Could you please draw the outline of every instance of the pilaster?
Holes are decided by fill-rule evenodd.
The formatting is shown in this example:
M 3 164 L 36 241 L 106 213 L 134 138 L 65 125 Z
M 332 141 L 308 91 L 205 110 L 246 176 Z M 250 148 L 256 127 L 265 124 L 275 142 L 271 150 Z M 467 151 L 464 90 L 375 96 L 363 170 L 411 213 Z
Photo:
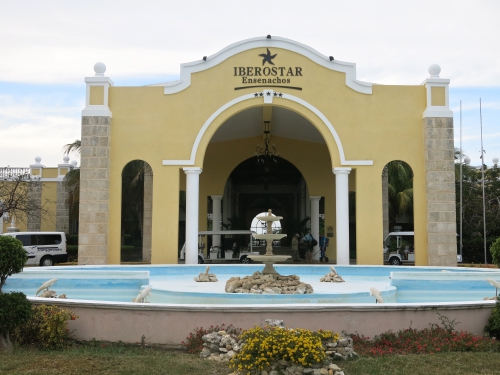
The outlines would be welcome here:
M 65 187 L 63 182 L 56 182 L 57 187 L 56 210 L 56 231 L 59 232 L 69 233 L 69 208 L 67 202 L 69 191 L 68 193 L 68 188 Z
M 151 262 L 152 240 L 152 209 L 153 187 L 153 175 L 151 167 L 145 162 L 144 171 L 144 193 L 143 216 L 143 228 L 142 261 L 145 262 Z
M 432 266 L 456 266 L 457 259 L 456 230 L 455 174 L 454 163 L 453 118 L 435 118 L 424 118 L 425 160 L 426 195 L 428 246 L 428 264 Z
M 349 265 L 350 261 L 349 250 L 349 180 L 348 178 L 351 168 L 344 168 L 341 167 L 332 169 L 335 176 L 336 200 L 336 223 L 337 245 L 337 264 L 342 265 Z
M 79 264 L 107 264 L 108 256 L 109 199 L 109 162 L 111 135 L 111 117 L 105 116 L 82 116 L 80 188 L 79 231 Z

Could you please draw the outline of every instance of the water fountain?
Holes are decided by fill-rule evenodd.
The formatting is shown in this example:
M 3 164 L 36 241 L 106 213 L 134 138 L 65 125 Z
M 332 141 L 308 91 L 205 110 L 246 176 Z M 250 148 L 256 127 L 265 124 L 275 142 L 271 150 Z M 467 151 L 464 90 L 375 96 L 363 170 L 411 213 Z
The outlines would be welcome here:
M 267 215 L 261 216 L 257 216 L 257 219 L 266 222 L 266 233 L 262 234 L 254 234 L 254 237 L 260 240 L 266 240 L 266 253 L 263 255 L 249 255 L 248 257 L 255 261 L 263 262 L 265 265 L 264 269 L 261 273 L 265 275 L 270 274 L 278 274 L 274 267 L 274 264 L 277 262 L 284 261 L 292 256 L 288 255 L 274 255 L 272 249 L 272 244 L 273 240 L 279 240 L 287 236 L 284 234 L 274 234 L 272 231 L 272 222 L 280 220 L 284 218 L 280 216 L 273 216 L 271 208 L 269 209 Z
M 457 328 L 481 335 L 496 301 L 482 299 L 495 296 L 497 290 L 486 279 L 500 281 L 500 270 L 450 267 L 337 266 L 336 270 L 346 282 L 338 283 L 319 281 L 331 268 L 327 265 L 275 264 L 278 273 L 296 275 L 314 287 L 314 294 L 273 294 L 225 293 L 226 280 L 236 276 L 242 277 L 262 270 L 263 264 L 240 264 L 211 265 L 210 271 L 217 275 L 218 282 L 197 282 L 192 279 L 206 270 L 204 265 L 98 265 L 90 266 L 30 267 L 8 278 L 3 291 L 23 291 L 33 304 L 49 304 L 71 309 L 80 318 L 70 322 L 69 328 L 74 338 L 87 341 L 92 340 L 135 342 L 144 335 L 147 342 L 177 345 L 192 331 L 202 324 L 230 324 L 242 328 L 250 328 L 257 324 L 265 324 L 266 319 L 284 319 L 290 327 L 300 327 L 313 330 L 329 328 L 339 331 L 355 332 L 371 337 L 386 331 L 413 328 L 428 328 L 429 324 L 439 324 L 437 312 L 461 324 Z M 51 278 L 57 278 L 57 290 L 68 295 L 69 299 L 40 298 L 33 297 L 40 285 Z M 147 303 L 132 303 L 131 299 L 137 296 L 141 289 L 146 290 L 148 285 L 153 288 Z M 370 294 L 370 288 L 376 288 L 385 302 L 379 305 Z M 275 275 L 262 275 L 267 278 Z

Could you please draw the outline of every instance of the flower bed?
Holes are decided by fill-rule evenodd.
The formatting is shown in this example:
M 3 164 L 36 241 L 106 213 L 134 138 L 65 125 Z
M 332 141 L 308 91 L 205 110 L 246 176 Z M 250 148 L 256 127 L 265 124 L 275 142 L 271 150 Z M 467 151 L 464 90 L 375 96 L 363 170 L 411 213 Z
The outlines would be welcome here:
M 225 331 L 213 332 L 203 336 L 204 347 L 200 354 L 203 357 L 208 359 L 229 362 L 229 367 L 235 369 L 235 374 L 276 374 L 281 371 L 291 375 L 296 374 L 322 374 L 339 375 L 343 373 L 339 367 L 332 362 L 336 360 L 343 360 L 357 355 L 352 348 L 352 340 L 348 338 L 341 338 L 337 333 L 322 330 L 316 331 L 301 329 L 290 329 L 284 326 L 282 321 L 274 321 L 268 320 L 268 325 L 264 327 L 257 326 L 244 332 L 239 336 L 230 334 Z

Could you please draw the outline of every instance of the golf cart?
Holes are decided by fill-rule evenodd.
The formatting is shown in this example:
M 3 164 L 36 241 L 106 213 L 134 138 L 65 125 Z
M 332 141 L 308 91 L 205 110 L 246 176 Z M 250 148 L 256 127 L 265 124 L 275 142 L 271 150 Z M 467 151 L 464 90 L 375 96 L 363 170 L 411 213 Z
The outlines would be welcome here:
M 390 232 L 384 241 L 384 263 L 388 263 L 392 265 L 398 265 L 406 263 L 415 263 L 414 235 L 414 231 L 407 231 L 405 232 Z M 457 253 L 457 262 L 462 263 L 462 255 Z
M 415 263 L 414 235 L 414 231 L 408 232 L 390 232 L 384 241 L 384 245 L 383 249 L 384 253 L 384 262 L 393 265 L 399 265 L 403 263 Z
M 247 255 L 259 255 L 259 252 L 254 252 L 252 248 L 252 236 L 256 232 L 248 230 L 226 230 L 222 231 L 199 231 L 198 250 L 198 263 L 202 265 L 205 261 L 210 262 L 227 262 L 238 261 L 242 263 L 250 263 L 251 259 Z M 204 252 L 205 244 L 202 237 L 207 236 L 212 236 L 217 235 L 224 236 L 221 240 L 221 246 L 211 246 L 206 256 Z M 248 248 L 239 246 L 233 237 L 238 235 L 246 235 L 250 236 L 248 242 Z M 185 249 L 186 245 L 185 243 L 181 250 L 180 255 L 181 260 L 185 260 Z

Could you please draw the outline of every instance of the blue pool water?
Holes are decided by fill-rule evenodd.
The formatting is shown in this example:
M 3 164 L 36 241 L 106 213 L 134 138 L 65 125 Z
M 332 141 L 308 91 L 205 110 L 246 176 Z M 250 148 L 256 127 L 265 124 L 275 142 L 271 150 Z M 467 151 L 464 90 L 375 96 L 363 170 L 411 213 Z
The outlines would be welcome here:
M 363 266 L 336 266 L 337 273 L 344 278 L 345 283 L 322 283 L 318 280 L 330 271 L 328 265 L 275 265 L 276 270 L 283 275 L 299 274 L 301 281 L 311 284 L 315 292 L 307 295 L 280 295 L 230 294 L 224 291 L 226 281 L 233 276 L 244 277 L 264 268 L 260 263 L 249 265 L 211 265 L 209 272 L 216 275 L 219 281 L 215 283 L 197 283 L 192 279 L 206 270 L 206 265 L 118 266 L 85 266 L 38 268 L 26 268 L 23 273 L 9 277 L 4 287 L 4 291 L 20 291 L 29 296 L 34 296 L 37 289 L 44 282 L 53 278 L 59 279 L 51 289 L 72 299 L 100 301 L 129 302 L 147 285 L 152 286 L 153 291 L 147 300 L 152 303 L 182 305 L 219 304 L 239 305 L 244 304 L 333 304 L 374 303 L 374 297 L 369 294 L 370 287 L 376 287 L 381 293 L 386 303 L 418 303 L 480 301 L 485 297 L 495 297 L 495 289 L 485 280 L 488 278 L 500 281 L 500 270 L 482 269 L 423 267 Z

